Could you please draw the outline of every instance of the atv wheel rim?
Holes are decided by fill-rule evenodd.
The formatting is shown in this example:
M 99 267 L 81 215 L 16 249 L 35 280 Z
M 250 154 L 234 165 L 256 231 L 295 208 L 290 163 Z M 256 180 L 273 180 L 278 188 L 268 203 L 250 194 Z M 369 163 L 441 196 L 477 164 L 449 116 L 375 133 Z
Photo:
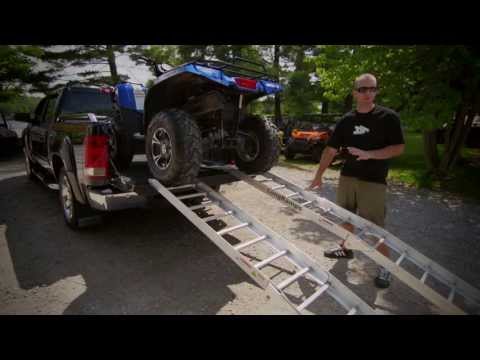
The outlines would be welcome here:
M 73 211 L 73 197 L 72 192 L 70 186 L 66 177 L 66 175 L 65 174 L 62 178 L 61 183 L 61 195 L 63 208 L 65 216 L 70 220 L 72 219 Z
M 243 161 L 248 162 L 254 161 L 259 155 L 260 151 L 260 145 L 258 137 L 256 134 L 252 133 L 238 132 L 243 138 L 237 151 L 239 156 Z
M 170 137 L 167 132 L 164 128 L 159 128 L 154 132 L 152 139 L 152 157 L 155 164 L 159 169 L 164 170 L 168 168 L 171 162 L 173 156 L 172 151 L 172 145 Z

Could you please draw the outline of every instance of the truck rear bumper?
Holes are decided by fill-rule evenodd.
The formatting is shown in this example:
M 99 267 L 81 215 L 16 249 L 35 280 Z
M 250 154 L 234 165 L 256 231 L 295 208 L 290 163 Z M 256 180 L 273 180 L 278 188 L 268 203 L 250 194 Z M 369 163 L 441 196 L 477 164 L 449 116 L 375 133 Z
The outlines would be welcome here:
M 104 211 L 111 211 L 132 208 L 137 208 L 146 206 L 147 202 L 147 198 L 135 192 L 131 192 L 116 194 L 105 194 L 98 190 L 88 189 L 86 193 L 87 195 L 88 201 L 91 207 L 97 210 Z

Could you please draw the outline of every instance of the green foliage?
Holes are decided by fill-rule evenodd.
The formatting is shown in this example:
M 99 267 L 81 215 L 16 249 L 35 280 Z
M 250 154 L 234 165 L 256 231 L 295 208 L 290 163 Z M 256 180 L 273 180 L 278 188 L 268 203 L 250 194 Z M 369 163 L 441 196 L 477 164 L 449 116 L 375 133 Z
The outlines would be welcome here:
M 404 122 L 414 128 L 425 129 L 437 128 L 446 121 L 450 121 L 461 100 L 461 89 L 465 81 L 478 82 L 478 72 L 472 71 L 466 77 L 464 72 L 467 65 L 472 63 L 474 69 L 480 70 L 478 56 L 470 49 L 464 46 L 375 46 L 371 45 L 343 46 L 318 46 L 319 54 L 310 60 L 317 66 L 317 75 L 324 90 L 324 96 L 331 101 L 341 101 L 352 91 L 354 78 L 362 73 L 372 73 L 377 77 L 380 90 L 378 96 L 378 102 L 402 112 Z
M 33 46 L 22 46 L 0 45 L 0 102 L 6 102 L 22 94 L 26 91 L 26 85 L 34 83 L 41 83 L 50 80 L 48 77 L 49 71 L 37 71 L 34 69 L 35 65 L 35 59 L 43 55 L 43 51 L 39 47 Z
M 308 113 L 318 112 L 319 100 L 319 95 L 315 86 L 311 84 L 309 72 L 304 71 L 296 71 L 288 75 L 288 83 L 284 95 L 284 112 L 294 116 L 301 116 Z
M 29 113 L 33 111 L 41 99 L 40 97 L 19 96 L 9 100 L 8 102 L 4 102 L 0 103 L 0 112 L 7 113 Z
M 417 188 L 426 188 L 438 191 L 445 191 L 462 195 L 480 201 L 480 191 L 478 184 L 480 181 L 480 171 L 478 171 L 478 165 L 480 158 L 480 151 L 477 149 L 466 149 L 463 153 L 465 160 L 463 165 L 457 167 L 451 172 L 447 178 L 440 179 L 427 174 L 423 146 L 422 135 L 414 132 L 409 131 L 405 133 L 406 146 L 404 154 L 390 161 L 389 181 L 398 182 Z M 476 168 L 472 162 L 477 162 Z M 441 146 L 440 153 L 443 149 L 443 146 Z

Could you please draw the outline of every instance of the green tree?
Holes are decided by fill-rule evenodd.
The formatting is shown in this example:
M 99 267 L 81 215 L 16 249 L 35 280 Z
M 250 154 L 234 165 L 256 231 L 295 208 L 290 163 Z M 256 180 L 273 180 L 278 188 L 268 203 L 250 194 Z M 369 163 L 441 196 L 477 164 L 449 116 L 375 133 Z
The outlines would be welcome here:
M 35 46 L 22 46 L 0 45 L 0 102 L 6 102 L 28 91 L 28 87 L 33 85 L 40 86 L 52 79 L 48 76 L 50 72 L 45 70 L 41 71 L 35 69 L 38 60 L 42 58 L 43 54 L 43 50 L 39 47 Z
M 359 46 L 319 46 L 319 53 L 313 60 L 317 66 L 317 74 L 325 91 L 325 96 L 334 102 L 344 99 L 345 111 L 351 108 L 351 92 L 354 78 L 361 73 L 368 72 L 376 75 L 380 85 L 379 102 L 400 112 L 404 123 L 423 132 L 426 163 L 430 172 L 439 176 L 445 176 L 454 166 L 469 130 L 475 114 L 479 112 L 479 80 L 480 60 L 477 48 L 464 46 Z M 450 123 L 444 154 L 440 160 L 437 150 L 435 130 L 444 123 Z
M 285 57 L 291 64 L 288 71 L 285 72 L 286 84 L 284 95 L 284 106 L 285 112 L 296 117 L 300 117 L 306 114 L 317 112 L 320 103 L 324 103 L 320 86 L 313 77 L 315 70 L 315 64 L 307 59 L 313 55 L 314 47 L 309 45 L 296 45 L 287 47 L 286 46 L 284 51 Z
M 20 113 L 29 113 L 33 111 L 41 99 L 40 97 L 22 96 L 20 95 L 13 98 L 6 102 L 0 103 L 0 112 L 7 114 Z
M 56 79 L 56 70 L 51 68 L 43 69 L 38 68 L 39 62 L 43 60 L 44 52 L 42 48 L 38 46 L 20 46 L 2 45 L 0 48 L 0 111 L 4 113 L 23 112 L 29 112 L 36 104 L 37 99 L 25 96 L 30 92 L 42 92 L 49 88 L 49 84 Z
M 88 84 L 97 83 L 105 83 L 113 85 L 117 83 L 121 80 L 129 80 L 128 74 L 119 74 L 116 60 L 118 55 L 125 52 L 127 46 L 123 45 L 75 45 L 59 51 L 47 48 L 45 52 L 45 60 L 51 63 L 68 67 L 74 66 L 79 67 L 98 65 L 108 65 L 108 71 L 104 71 L 88 69 L 77 74 L 82 78 L 81 82 Z

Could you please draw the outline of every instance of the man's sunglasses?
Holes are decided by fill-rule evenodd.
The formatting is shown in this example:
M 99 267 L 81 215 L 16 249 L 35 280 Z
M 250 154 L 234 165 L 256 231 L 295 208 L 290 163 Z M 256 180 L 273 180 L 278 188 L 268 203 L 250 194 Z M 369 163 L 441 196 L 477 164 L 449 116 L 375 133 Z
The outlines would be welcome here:
M 356 91 L 363 94 L 363 93 L 367 93 L 368 91 L 375 92 L 373 93 L 377 92 L 378 88 L 376 87 L 360 87 L 356 89 Z

